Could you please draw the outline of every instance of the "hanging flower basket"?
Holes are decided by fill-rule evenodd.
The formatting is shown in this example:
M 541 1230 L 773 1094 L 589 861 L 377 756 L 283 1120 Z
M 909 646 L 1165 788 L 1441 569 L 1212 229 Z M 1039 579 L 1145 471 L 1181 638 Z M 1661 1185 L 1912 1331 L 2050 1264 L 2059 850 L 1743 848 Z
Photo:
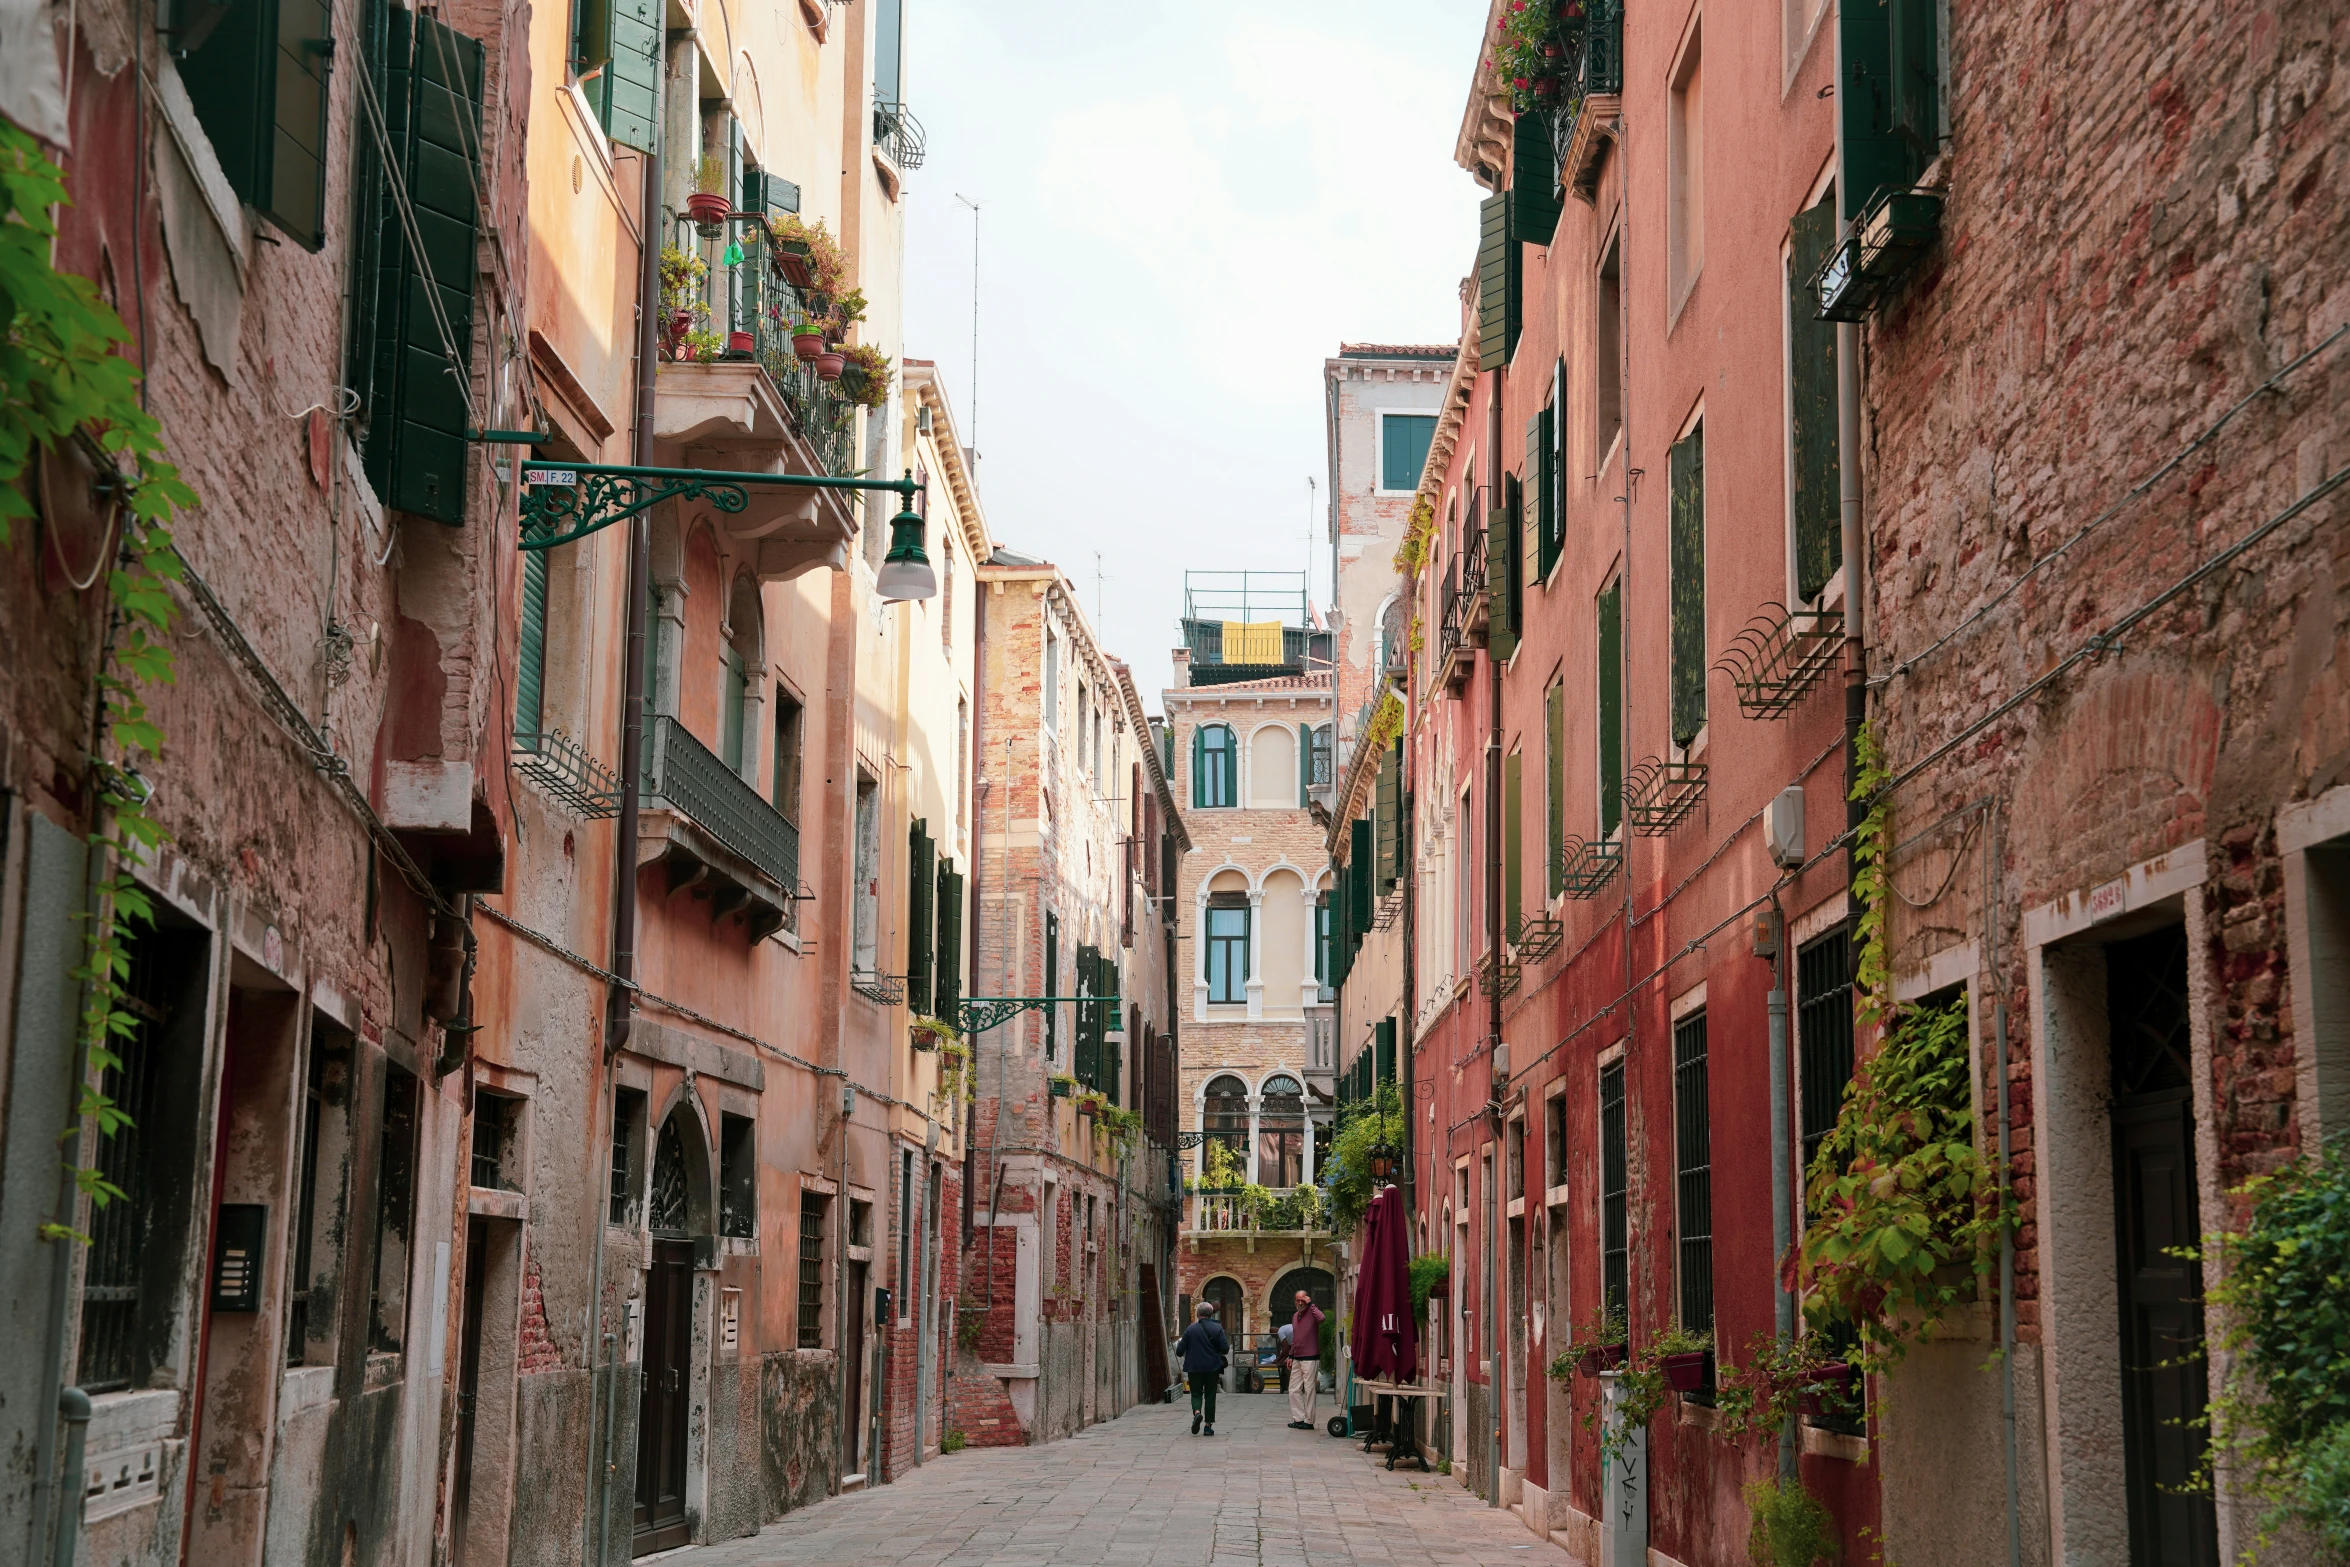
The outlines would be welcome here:
M 1578 1369 L 1588 1376 L 1620 1367 L 1626 1359 L 1627 1347 L 1623 1342 L 1599 1345 L 1586 1350 L 1578 1362 Z
M 722 193 L 696 192 L 686 198 L 686 213 L 703 237 L 715 237 L 722 232 L 731 208 L 727 197 Z
M 1062 1076 L 1048 1077 L 1050 1097 L 1058 1099 L 1071 1097 L 1075 1087 L 1074 1079 Z
M 794 353 L 801 362 L 813 364 L 825 349 L 822 328 L 815 323 L 803 321 L 793 325 L 791 332 Z
M 815 282 L 815 271 L 809 242 L 802 239 L 781 238 L 776 240 L 772 251 L 773 263 L 777 272 L 796 288 L 806 289 Z
M 837 382 L 840 378 L 846 363 L 845 355 L 834 349 L 827 347 L 817 355 L 815 362 L 816 370 L 820 379 L 828 383 Z
M 1102 1108 L 1100 1101 L 1089 1097 L 1079 1099 L 1076 1106 L 1077 1112 L 1082 1118 L 1093 1119 L 1098 1117 Z

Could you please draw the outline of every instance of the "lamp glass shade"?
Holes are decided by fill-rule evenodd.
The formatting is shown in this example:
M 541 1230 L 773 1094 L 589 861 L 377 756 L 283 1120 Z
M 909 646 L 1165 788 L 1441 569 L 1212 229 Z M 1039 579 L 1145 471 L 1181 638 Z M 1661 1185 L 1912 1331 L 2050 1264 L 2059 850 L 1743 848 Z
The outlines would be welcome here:
M 876 578 L 876 591 L 886 601 L 918 601 L 933 598 L 937 591 L 936 577 L 923 546 L 923 520 L 910 506 L 893 517 L 891 545 Z

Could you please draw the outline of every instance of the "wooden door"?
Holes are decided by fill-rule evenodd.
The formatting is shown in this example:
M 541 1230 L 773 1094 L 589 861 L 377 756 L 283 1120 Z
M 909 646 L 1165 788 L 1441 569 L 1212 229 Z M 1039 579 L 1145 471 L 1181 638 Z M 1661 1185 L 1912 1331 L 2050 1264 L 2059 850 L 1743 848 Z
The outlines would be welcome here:
M 478 1216 L 468 1220 L 458 1398 L 457 1455 L 451 1531 L 460 1559 L 464 1561 L 469 1521 L 478 1403 L 489 1240 L 488 1221 Z
M 848 1341 L 846 1347 L 847 1391 L 844 1420 L 844 1468 L 847 1473 L 863 1473 L 867 1415 L 865 1401 L 866 1318 L 872 1307 L 867 1298 L 868 1265 L 857 1261 L 849 1265 Z
M 638 1432 L 637 1487 L 632 1555 L 639 1556 L 685 1544 L 691 1538 L 685 1503 L 691 1329 L 692 1243 L 656 1240 L 647 1281 L 643 1333 L 643 1375 Z

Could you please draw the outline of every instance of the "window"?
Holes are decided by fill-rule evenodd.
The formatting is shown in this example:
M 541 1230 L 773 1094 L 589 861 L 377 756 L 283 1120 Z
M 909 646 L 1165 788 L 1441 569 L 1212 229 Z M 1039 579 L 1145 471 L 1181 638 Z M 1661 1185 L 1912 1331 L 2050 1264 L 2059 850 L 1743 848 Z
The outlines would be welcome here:
M 915 1249 L 913 1242 L 916 1199 L 913 1151 L 901 1149 L 897 1238 L 897 1293 L 895 1315 L 902 1319 L 910 1315 L 914 1289 L 913 1262 Z
M 1803 1169 L 1808 1170 L 1820 1143 L 1833 1128 L 1853 1066 L 1852 982 L 1849 927 L 1839 927 L 1799 948 L 1797 956 L 1797 1008 L 1800 1127 Z
M 1622 288 L 1621 235 L 1611 238 L 1600 265 L 1596 294 L 1594 407 L 1596 411 L 1596 450 L 1603 465 L 1622 429 Z
M 1083 680 L 1076 684 L 1075 699 L 1075 720 L 1076 724 L 1075 751 L 1077 765 L 1082 769 L 1086 764 L 1089 746 L 1089 727 L 1090 707 L 1087 690 Z
M 1220 1074 L 1208 1084 L 1204 1094 L 1202 1131 L 1205 1141 L 1224 1144 L 1246 1168 L 1249 1115 L 1246 1086 L 1239 1078 Z M 1206 1147 L 1202 1147 L 1201 1170 L 1203 1177 L 1208 1168 Z
M 804 1350 L 824 1348 L 823 1313 L 825 1230 L 830 1197 L 821 1193 L 802 1191 L 798 1243 L 798 1280 L 796 1322 L 796 1345 Z
M 896 109 L 902 102 L 903 0 L 877 0 L 874 13 L 874 92 L 876 105 Z
M 407 1296 L 414 1232 L 414 1209 L 419 1087 L 415 1077 L 396 1064 L 386 1063 L 377 1188 L 376 1254 L 371 1295 L 371 1345 L 378 1351 L 398 1351 L 404 1342 Z
M 1514 943 L 1519 939 L 1522 918 L 1523 894 L 1522 751 L 1513 750 L 1504 758 L 1502 782 L 1503 796 L 1502 892 L 1506 939 Z
M 643 150 L 653 148 L 661 18 L 653 0 L 574 0 L 572 66 L 575 74 L 603 61 L 606 69 L 584 87 L 609 137 L 622 145 Z
M 1833 247 L 1837 226 L 1833 189 L 1792 220 L 1787 272 L 1791 493 L 1793 548 L 1797 597 L 1806 602 L 1816 599 L 1841 566 L 1841 482 L 1839 453 L 1836 331 L 1833 323 L 1815 319 L 1816 300 L 1808 283 Z
M 1621 826 L 1624 765 L 1624 721 L 1622 695 L 1622 583 L 1620 577 L 1598 596 L 1596 690 L 1597 751 L 1600 837 L 1612 837 Z
M 1671 728 L 1675 745 L 1689 747 L 1705 724 L 1706 706 L 1704 426 L 1701 419 L 1670 451 L 1670 584 Z
M 755 1119 L 728 1113 L 720 1116 L 720 1234 L 727 1238 L 754 1239 L 757 1234 L 758 1156 Z
M 306 1083 L 302 1104 L 302 1137 L 288 1283 L 287 1364 L 306 1364 L 314 1326 L 319 1331 L 323 1363 L 332 1363 L 332 1322 L 312 1323 L 310 1307 L 319 1277 L 335 1277 L 343 1230 L 340 1196 L 343 1187 L 333 1163 L 328 1166 L 326 1185 L 321 1183 L 321 1144 L 330 1138 L 337 1147 L 347 1143 L 353 1036 L 322 1015 L 313 1012 Z
M 1043 723 L 1047 732 L 1058 734 L 1060 641 L 1048 625 L 1045 631 L 1043 685 Z
M 611 1167 L 608 1221 L 613 1226 L 634 1228 L 638 1221 L 641 1185 L 642 1131 L 646 1114 L 645 1094 L 638 1090 L 620 1087 L 615 1094 L 611 1138 Z
M 729 770 L 741 774 L 745 769 L 744 717 L 748 686 L 743 657 L 733 646 L 723 648 L 720 699 L 720 757 Z
M 519 1190 L 513 1171 L 522 1111 L 522 1101 L 486 1090 L 475 1090 L 469 1178 L 471 1186 L 486 1190 Z
M 911 1014 L 936 1015 L 933 1010 L 933 945 L 935 937 L 936 852 L 923 817 L 910 823 L 907 868 L 906 1001 Z
M 1255 1181 L 1264 1186 L 1285 1189 L 1303 1184 L 1306 1178 L 1304 1137 L 1305 1117 L 1302 1090 L 1297 1079 L 1284 1073 L 1266 1079 L 1261 1092 Z
M 1224 724 L 1205 724 L 1195 729 L 1193 795 L 1194 808 L 1229 808 L 1237 804 L 1237 746 L 1232 730 Z
M 1310 769 L 1309 778 L 1310 788 L 1317 791 L 1327 791 L 1333 787 L 1332 726 L 1325 724 L 1312 727 L 1310 731 Z
M 1545 1146 L 1546 1168 L 1546 1187 L 1550 1189 L 1562 1188 L 1568 1184 L 1568 1156 L 1566 1102 L 1565 1095 L 1561 1093 L 1550 1096 L 1545 1105 L 1546 1133 Z
M 1390 413 L 1380 415 L 1380 489 L 1389 492 L 1409 493 L 1417 490 L 1438 421 L 1434 415 Z
M 1557 423 L 1565 408 L 1557 396 L 1563 369 L 1563 359 L 1554 375 L 1553 401 L 1530 418 L 1526 434 L 1523 526 L 1527 538 L 1520 557 L 1533 563 L 1532 580 L 1538 584 L 1548 581 L 1560 557 L 1563 540 L 1562 514 L 1563 510 L 1562 476 L 1557 459 Z
M 1565 891 L 1565 847 L 1566 825 L 1564 807 L 1565 763 L 1565 710 L 1563 681 L 1554 681 L 1545 694 L 1545 851 L 1547 871 L 1547 895 L 1555 899 Z
M 1323 999 L 1330 999 L 1332 989 L 1331 982 L 1332 911 L 1330 893 L 1326 890 L 1316 896 L 1314 910 L 1315 934 L 1315 976 Z
M 1627 1176 L 1624 1064 L 1620 1056 L 1601 1067 L 1599 1079 L 1600 1157 L 1600 1229 L 1602 1308 L 1604 1315 L 1621 1320 L 1627 1316 L 1629 1289 L 1626 1188 Z
M 1520 1199 L 1525 1194 L 1525 1139 L 1526 1127 L 1523 1119 L 1510 1121 L 1506 1129 L 1506 1180 L 1505 1199 Z
M 804 709 L 802 703 L 780 685 L 776 687 L 775 762 L 773 802 L 779 814 L 796 825 L 800 814 L 801 777 L 804 740 Z
M 1454 975 L 1465 975 L 1469 970 L 1474 949 L 1476 856 L 1471 847 L 1477 841 L 1474 832 L 1473 789 L 1463 788 L 1456 817 L 1458 830 L 1455 836 L 1454 859 L 1456 870 Z
M 878 783 L 860 771 L 856 783 L 854 824 L 853 907 L 852 970 L 862 974 L 878 973 L 880 820 Z
M 1679 1323 L 1686 1331 L 1711 1333 L 1714 1323 L 1713 1259 L 1711 1241 L 1710 1124 L 1706 1013 L 1699 1009 L 1673 1024 L 1676 1149 L 1676 1205 L 1678 1221 Z
M 1251 910 L 1245 894 L 1212 893 L 1206 913 L 1208 1000 L 1211 1004 L 1242 1004 L 1247 1001 L 1246 986 L 1250 975 L 1249 958 Z
M 1668 110 L 1668 260 L 1672 307 L 1677 310 L 1702 271 L 1704 251 L 1704 176 L 1702 86 L 1702 23 L 1693 28 L 1673 75 Z
M 333 47 L 330 7 L 324 0 L 249 0 L 224 7 L 225 15 L 182 61 L 179 75 L 235 194 L 306 249 L 317 252 L 323 244 L 329 95 L 327 82 Z M 391 123 L 395 137 L 404 129 L 395 107 Z M 451 279 L 461 291 L 470 279 Z

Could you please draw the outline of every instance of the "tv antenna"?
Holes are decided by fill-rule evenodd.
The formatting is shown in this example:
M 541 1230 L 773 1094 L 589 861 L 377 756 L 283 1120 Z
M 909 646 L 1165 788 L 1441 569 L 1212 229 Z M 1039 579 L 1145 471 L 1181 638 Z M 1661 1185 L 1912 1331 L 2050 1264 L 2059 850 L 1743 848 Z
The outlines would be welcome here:
M 981 204 L 957 192 L 954 198 L 972 211 L 972 327 L 970 369 L 970 392 L 967 407 L 967 427 L 969 434 L 966 445 L 967 461 L 975 463 L 978 451 L 977 434 L 977 379 L 980 313 L 979 276 L 979 224 Z

